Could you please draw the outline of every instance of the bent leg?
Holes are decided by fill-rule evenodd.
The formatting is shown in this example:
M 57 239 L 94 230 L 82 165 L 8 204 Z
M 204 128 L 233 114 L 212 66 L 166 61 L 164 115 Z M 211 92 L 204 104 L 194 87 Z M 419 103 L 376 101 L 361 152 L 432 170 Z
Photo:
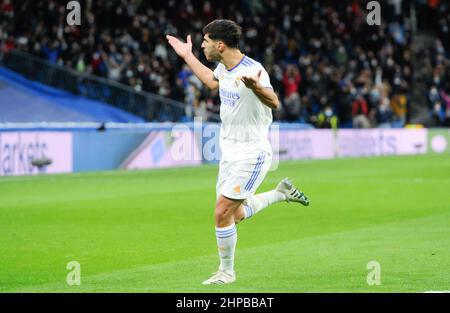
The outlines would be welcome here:
M 243 220 L 251 217 L 272 204 L 286 200 L 286 196 L 282 193 L 276 189 L 270 191 L 251 196 L 241 204 L 241 206 L 236 210 L 234 218 L 236 223 L 238 223 Z

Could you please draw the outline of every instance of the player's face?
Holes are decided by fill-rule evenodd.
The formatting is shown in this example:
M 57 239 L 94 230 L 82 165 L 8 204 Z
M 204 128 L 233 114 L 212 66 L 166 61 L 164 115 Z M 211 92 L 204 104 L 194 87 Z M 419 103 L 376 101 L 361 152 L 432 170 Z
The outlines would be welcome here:
M 220 55 L 217 49 L 218 43 L 217 41 L 211 39 L 208 34 L 206 34 L 202 43 L 201 46 L 205 55 L 206 59 L 211 62 L 219 61 L 220 59 Z

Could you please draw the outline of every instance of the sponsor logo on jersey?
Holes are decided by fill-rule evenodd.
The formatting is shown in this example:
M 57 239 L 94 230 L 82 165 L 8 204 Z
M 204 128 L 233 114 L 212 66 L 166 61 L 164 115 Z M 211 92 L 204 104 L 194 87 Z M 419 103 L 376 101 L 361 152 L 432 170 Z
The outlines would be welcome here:
M 240 97 L 239 93 L 231 91 L 229 91 L 223 88 L 220 88 L 219 90 L 220 100 L 221 98 L 221 103 L 224 105 L 232 107 L 235 107 L 236 103 L 240 98 Z

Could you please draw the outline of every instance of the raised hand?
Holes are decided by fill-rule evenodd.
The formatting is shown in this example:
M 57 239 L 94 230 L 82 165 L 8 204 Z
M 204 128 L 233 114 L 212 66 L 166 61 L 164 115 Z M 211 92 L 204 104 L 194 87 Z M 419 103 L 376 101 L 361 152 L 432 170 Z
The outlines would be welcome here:
M 192 46 L 191 35 L 187 35 L 187 41 L 186 43 L 182 42 L 178 39 L 175 37 L 170 35 L 166 35 L 168 42 L 172 47 L 178 55 L 184 59 L 190 54 L 192 53 Z
M 242 75 L 241 80 L 245 85 L 246 87 L 251 89 L 254 90 L 258 86 L 259 78 L 260 80 L 262 70 L 259 70 L 259 71 L 256 76 L 253 77 L 249 76 L 243 76 Z

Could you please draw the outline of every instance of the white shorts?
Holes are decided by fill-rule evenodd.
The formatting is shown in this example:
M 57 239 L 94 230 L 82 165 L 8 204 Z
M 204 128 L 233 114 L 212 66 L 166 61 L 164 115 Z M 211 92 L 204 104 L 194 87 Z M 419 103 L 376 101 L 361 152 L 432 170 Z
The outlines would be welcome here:
M 272 154 L 267 152 L 261 151 L 256 157 L 244 160 L 234 161 L 225 161 L 221 160 L 219 168 L 219 173 L 216 186 L 216 194 L 217 198 L 221 195 L 231 199 L 244 200 L 255 193 L 257 189 L 264 179 L 271 166 Z

